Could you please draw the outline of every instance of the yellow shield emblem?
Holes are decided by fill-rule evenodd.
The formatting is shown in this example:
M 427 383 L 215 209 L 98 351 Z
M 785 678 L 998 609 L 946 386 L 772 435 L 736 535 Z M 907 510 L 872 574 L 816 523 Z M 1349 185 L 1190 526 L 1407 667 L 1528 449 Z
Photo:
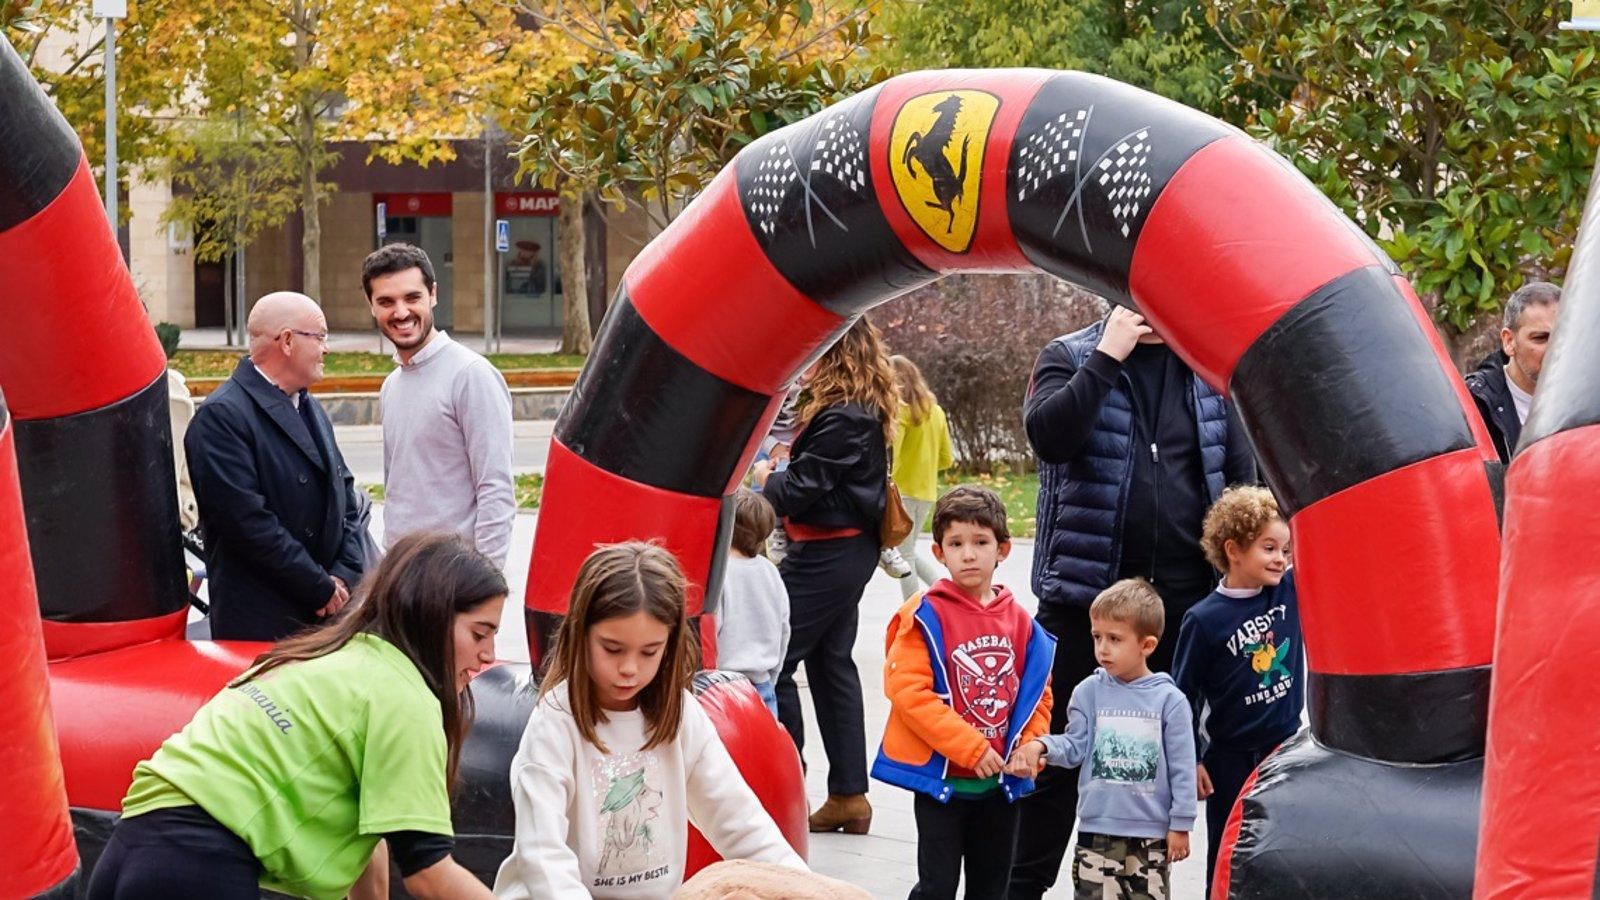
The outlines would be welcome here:
M 919 95 L 908 100 L 896 114 L 890 134 L 890 177 L 903 207 L 924 234 L 949 252 L 965 253 L 972 244 L 977 222 L 981 176 L 988 135 L 1001 102 L 996 95 L 976 90 L 948 90 Z

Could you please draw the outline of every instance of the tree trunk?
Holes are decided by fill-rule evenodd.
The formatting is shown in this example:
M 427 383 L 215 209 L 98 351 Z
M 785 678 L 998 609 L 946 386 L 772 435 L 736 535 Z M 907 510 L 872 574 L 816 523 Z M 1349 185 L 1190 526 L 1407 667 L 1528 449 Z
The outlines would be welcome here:
M 300 165 L 303 228 L 302 241 L 303 266 L 302 275 L 302 292 L 321 303 L 320 258 L 320 242 L 321 236 L 319 202 L 319 188 L 316 163 L 317 153 L 314 113 L 309 104 L 302 104 L 299 111 L 299 132 L 302 151 Z
M 580 193 L 572 192 L 561 195 L 557 231 L 557 267 L 563 287 L 563 332 L 559 352 L 563 354 L 587 354 L 592 346 L 588 309 L 587 271 L 585 261 L 584 199 Z

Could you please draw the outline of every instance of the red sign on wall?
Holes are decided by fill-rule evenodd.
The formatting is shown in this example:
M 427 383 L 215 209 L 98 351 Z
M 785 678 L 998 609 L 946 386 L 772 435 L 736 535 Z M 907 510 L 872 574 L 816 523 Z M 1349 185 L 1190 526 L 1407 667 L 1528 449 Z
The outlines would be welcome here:
M 451 216 L 453 208 L 453 194 L 445 192 L 436 193 L 379 193 L 373 195 L 375 208 L 377 203 L 387 203 L 386 214 L 391 217 L 432 216 Z
M 500 216 L 557 216 L 560 209 L 559 195 L 553 192 L 541 191 L 537 192 L 495 192 L 495 213 Z

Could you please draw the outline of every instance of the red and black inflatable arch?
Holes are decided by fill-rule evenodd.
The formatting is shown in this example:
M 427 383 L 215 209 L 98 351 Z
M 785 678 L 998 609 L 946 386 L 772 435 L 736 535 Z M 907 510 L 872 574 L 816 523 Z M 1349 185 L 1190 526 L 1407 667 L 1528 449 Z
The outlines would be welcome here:
M 1589 549 L 1600 530 L 1600 431 L 1600 309 L 1600 194 L 1592 186 L 1565 288 L 1554 339 L 1520 443 L 1507 474 L 1499 611 L 1475 897 L 1485 900 L 1517 898 L 1587 898 L 1600 896 L 1600 777 L 1600 692 L 1595 689 L 1595 672 L 1600 659 L 1600 569 Z
M 560 617 L 579 562 L 598 542 L 656 537 L 677 553 L 696 584 L 694 611 L 712 615 L 730 523 L 729 499 L 794 376 L 871 306 L 949 272 L 1048 272 L 1140 309 L 1196 371 L 1236 402 L 1273 491 L 1292 518 L 1311 678 L 1311 730 L 1267 763 L 1237 809 L 1217 896 L 1270 896 L 1290 884 L 1303 897 L 1459 897 L 1471 888 L 1497 585 L 1499 464 L 1467 395 L 1415 294 L 1383 254 L 1287 163 L 1244 135 L 1197 112 L 1097 76 L 1030 70 L 928 72 L 904 75 L 752 143 L 630 267 L 554 435 L 528 590 L 529 632 L 536 660 Z
M 0 381 L 10 412 L 0 405 L 0 693 L 9 703 L 0 730 L 0 818 L 10 839 L 0 846 L 0 896 L 73 895 L 86 885 L 72 872 L 91 870 L 110 831 L 136 762 L 147 757 L 266 646 L 241 642 L 190 642 L 183 637 L 188 605 L 180 540 L 163 356 L 112 234 L 79 144 L 4 37 L 0 35 L 0 285 L 0 314 Z M 507 772 L 534 700 L 530 667 L 502 663 L 473 682 L 478 715 L 462 754 L 461 781 L 454 803 L 457 860 L 490 881 L 509 850 L 514 823 Z M 748 685 L 707 674 L 694 688 L 743 772 L 798 852 L 806 850 L 805 804 L 797 756 L 771 752 L 784 735 Z M 693 862 L 715 858 L 702 846 Z

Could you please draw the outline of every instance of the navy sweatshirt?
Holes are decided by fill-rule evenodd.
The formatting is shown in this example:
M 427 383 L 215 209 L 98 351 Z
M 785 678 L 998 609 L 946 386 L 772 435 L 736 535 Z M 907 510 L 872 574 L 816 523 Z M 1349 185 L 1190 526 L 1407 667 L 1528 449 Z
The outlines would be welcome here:
M 1197 747 L 1215 746 L 1232 751 L 1266 751 L 1298 731 L 1304 700 L 1305 668 L 1294 572 L 1291 567 L 1279 585 L 1264 587 L 1249 597 L 1227 596 L 1220 587 L 1189 610 L 1182 620 L 1175 654 L 1174 679 L 1194 710 Z

